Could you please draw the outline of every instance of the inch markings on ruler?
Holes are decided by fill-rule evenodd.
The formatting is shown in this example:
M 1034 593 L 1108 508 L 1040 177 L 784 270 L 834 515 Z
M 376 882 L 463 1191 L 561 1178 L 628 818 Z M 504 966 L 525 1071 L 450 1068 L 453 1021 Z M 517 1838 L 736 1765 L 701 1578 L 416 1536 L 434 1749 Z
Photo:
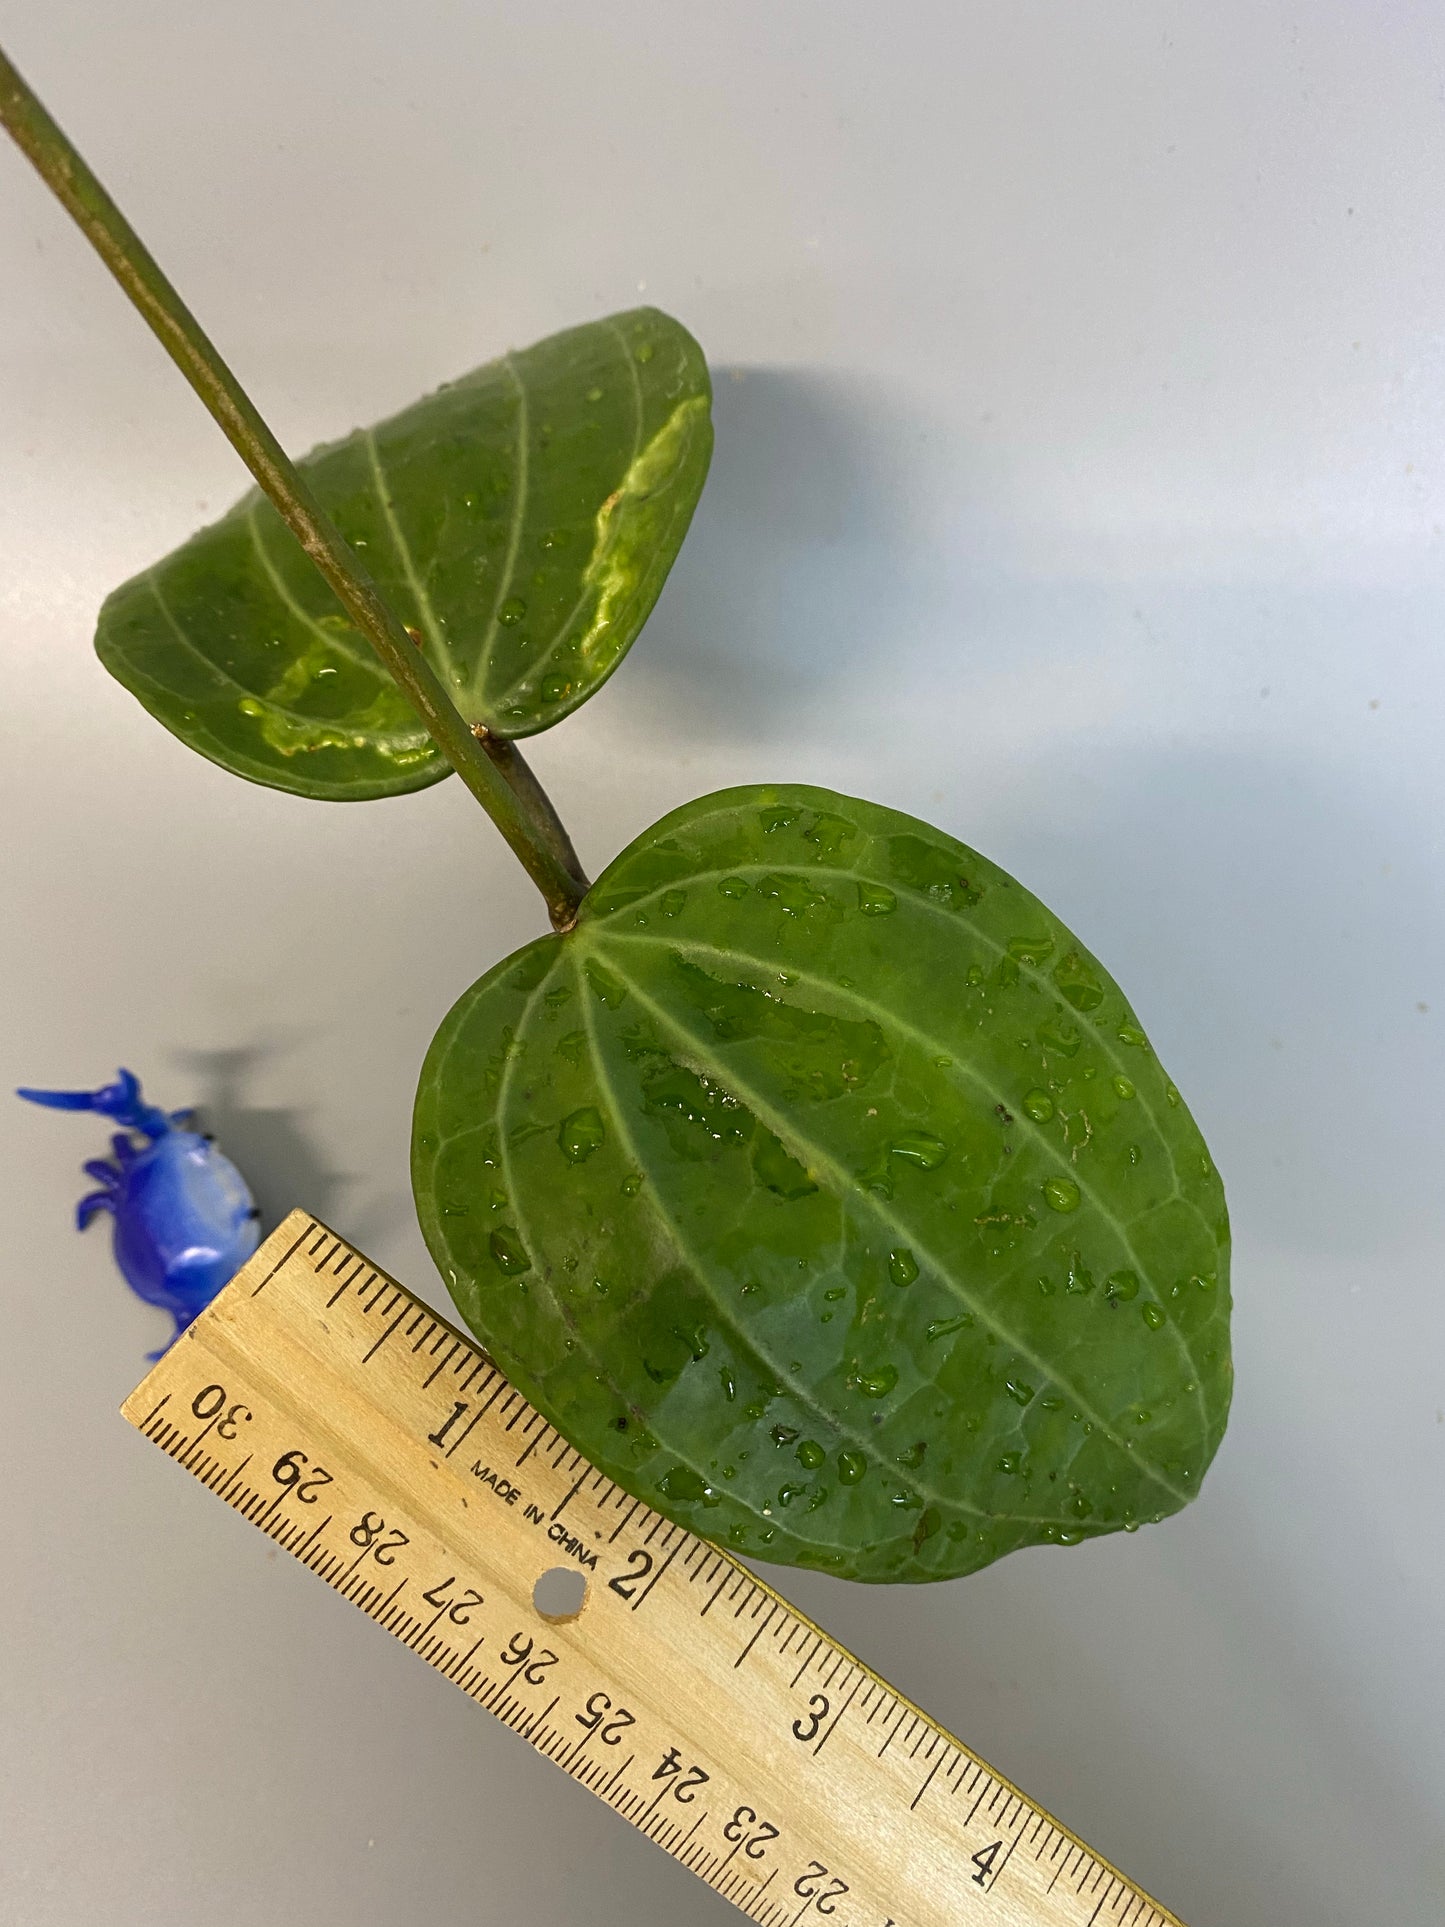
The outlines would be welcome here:
M 922 1927 L 1180 1927 L 1180 1923 L 730 1556 L 629 1496 L 573 1449 L 477 1347 L 318 1220 L 294 1212 L 155 1367 L 122 1409 L 129 1421 L 227 1503 L 763 1927 Z M 559 1565 L 586 1581 L 580 1611 L 558 1615 L 533 1602 L 537 1579 Z

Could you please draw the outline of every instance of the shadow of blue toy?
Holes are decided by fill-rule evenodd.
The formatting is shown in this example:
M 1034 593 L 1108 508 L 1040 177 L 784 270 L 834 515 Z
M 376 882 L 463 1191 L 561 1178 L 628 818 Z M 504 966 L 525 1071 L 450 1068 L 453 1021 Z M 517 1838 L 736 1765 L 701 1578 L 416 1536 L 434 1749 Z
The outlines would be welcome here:
M 81 1167 L 100 1187 L 81 1198 L 76 1210 L 77 1228 L 83 1230 L 100 1210 L 113 1214 L 113 1257 L 130 1287 L 142 1299 L 171 1313 L 176 1331 L 150 1359 L 159 1358 L 255 1250 L 259 1240 L 259 1214 L 243 1176 L 208 1137 L 192 1129 L 193 1111 L 166 1112 L 143 1101 L 138 1079 L 122 1068 L 116 1082 L 93 1092 L 18 1090 L 19 1097 L 51 1108 L 100 1113 L 124 1127 L 112 1137 L 113 1160 L 93 1159 Z

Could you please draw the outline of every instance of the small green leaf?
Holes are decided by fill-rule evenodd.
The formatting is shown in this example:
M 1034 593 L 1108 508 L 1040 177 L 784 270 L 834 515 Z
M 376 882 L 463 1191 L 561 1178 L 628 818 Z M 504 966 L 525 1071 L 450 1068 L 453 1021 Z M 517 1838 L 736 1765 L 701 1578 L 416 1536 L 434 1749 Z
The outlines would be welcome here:
M 706 474 L 712 441 L 706 362 L 685 329 L 656 310 L 641 309 L 576 328 L 471 373 L 381 424 L 313 452 L 298 465 L 446 684 L 464 717 L 512 738 L 536 733 L 577 707 L 610 675 L 643 625 L 682 541 Z M 220 521 L 111 595 L 100 613 L 96 647 L 107 668 L 180 739 L 235 773 L 298 794 L 339 800 L 417 790 L 449 773 L 418 719 L 269 503 L 253 490 Z
M 422 1073 L 414 1127 L 414 1186 L 427 1243 L 466 1320 L 552 1422 L 622 1485 L 667 1515 L 744 1553 L 875 1580 L 940 1578 L 972 1570 L 1017 1547 L 1093 1536 L 1160 1518 L 1192 1498 L 1220 1440 L 1230 1399 L 1228 1226 L 1221 1183 L 1197 1130 L 1109 974 L 1041 904 L 985 858 L 912 818 L 820 790 L 734 789 L 687 805 L 641 836 L 596 883 L 573 933 L 534 942 L 467 991 L 439 1029 Z

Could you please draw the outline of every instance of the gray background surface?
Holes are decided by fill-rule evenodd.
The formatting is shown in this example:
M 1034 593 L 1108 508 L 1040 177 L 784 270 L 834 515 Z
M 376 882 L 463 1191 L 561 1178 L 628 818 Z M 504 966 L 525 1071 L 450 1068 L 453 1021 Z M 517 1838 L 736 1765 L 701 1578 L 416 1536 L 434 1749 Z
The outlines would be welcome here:
M 717 460 L 691 539 L 632 659 L 534 758 L 594 866 L 671 805 L 724 783 L 781 778 L 824 783 L 918 812 L 989 852 L 1065 916 L 1127 986 L 1226 1174 L 1236 1229 L 1238 1403 L 1223 1455 L 1190 1513 L 1134 1537 L 1020 1554 L 978 1578 L 911 1592 L 786 1580 L 829 1627 L 1198 1927 L 1437 1927 L 1445 1908 L 1445 1299 L 1440 1266 L 1445 438 L 1445 29 L 1431 4 L 846 4 L 296 0 L 2 0 L 0 34 L 116 192 L 293 449 L 347 430 L 508 346 L 645 297 L 689 323 L 717 371 Z M 481 969 L 541 928 L 531 888 L 458 784 L 382 805 L 316 806 L 243 785 L 179 747 L 99 670 L 88 643 L 101 595 L 227 505 L 244 479 L 235 459 L 26 168 L 0 152 L 0 909 L 4 1010 L 0 1082 L 97 1083 L 126 1061 L 167 1104 L 198 1100 L 274 1216 L 302 1199 L 414 1285 L 441 1295 L 411 1219 L 405 1150 L 414 1071 L 442 1010 Z M 110 1271 L 105 1232 L 67 1228 L 98 1126 L 0 1101 L 0 1920 L 15 1927 L 116 1923 L 653 1922 L 733 1918 L 715 1899 L 128 1433 L 114 1413 L 163 1328 Z

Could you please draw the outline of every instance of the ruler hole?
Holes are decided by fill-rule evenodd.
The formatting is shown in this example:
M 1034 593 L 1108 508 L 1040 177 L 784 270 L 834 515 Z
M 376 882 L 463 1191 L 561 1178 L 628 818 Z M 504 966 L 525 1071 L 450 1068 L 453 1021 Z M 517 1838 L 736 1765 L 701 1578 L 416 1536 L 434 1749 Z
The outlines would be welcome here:
M 550 1623 L 563 1623 L 574 1620 L 580 1615 L 586 1600 L 588 1587 L 585 1575 L 573 1568 L 554 1567 L 544 1572 L 537 1580 L 533 1590 L 533 1604 L 536 1611 Z

